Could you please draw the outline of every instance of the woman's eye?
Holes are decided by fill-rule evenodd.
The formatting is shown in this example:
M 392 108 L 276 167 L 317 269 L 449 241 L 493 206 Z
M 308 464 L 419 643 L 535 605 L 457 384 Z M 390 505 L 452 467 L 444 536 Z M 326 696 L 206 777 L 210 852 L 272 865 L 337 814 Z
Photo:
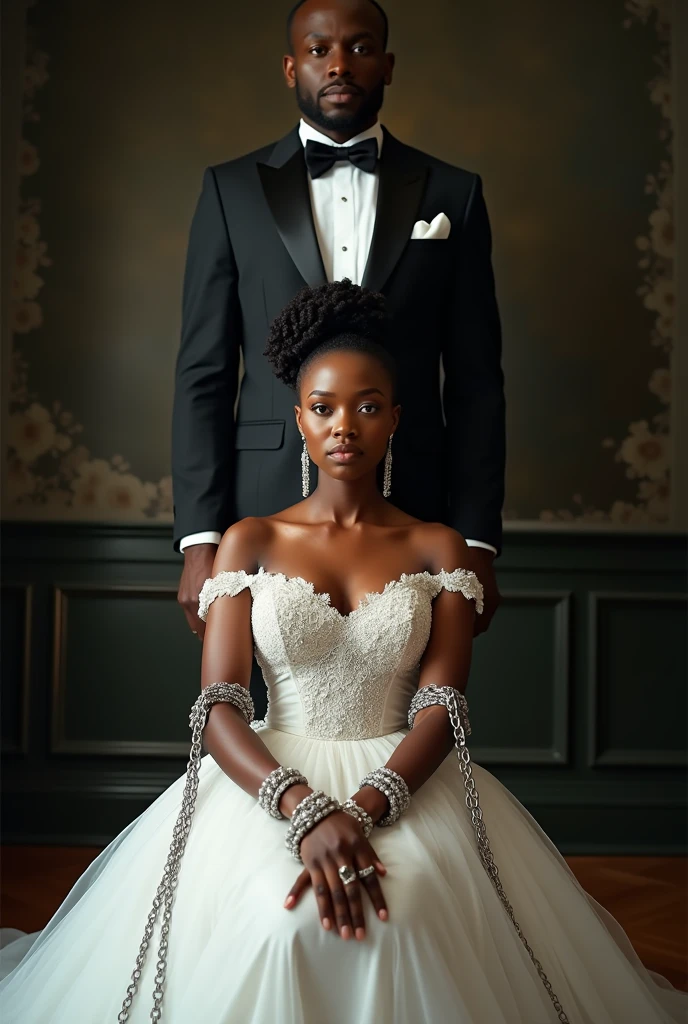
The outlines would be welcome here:
M 363 406 L 362 405 L 361 409 L 370 409 L 374 411 L 378 409 L 377 405 L 373 404 L 367 404 Z
M 317 403 L 311 407 L 312 412 L 316 412 L 320 409 L 328 410 L 327 409 L 328 407 L 322 403 Z

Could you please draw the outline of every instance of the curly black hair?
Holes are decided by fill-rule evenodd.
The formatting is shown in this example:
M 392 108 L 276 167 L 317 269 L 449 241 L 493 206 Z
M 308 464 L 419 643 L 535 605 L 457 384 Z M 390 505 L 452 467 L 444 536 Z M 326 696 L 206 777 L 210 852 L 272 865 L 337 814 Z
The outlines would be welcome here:
M 313 359 L 333 350 L 363 351 L 378 359 L 390 376 L 395 395 L 397 387 L 397 371 L 395 361 L 385 346 L 388 332 L 388 322 L 383 295 L 352 283 L 348 277 L 313 288 L 303 287 L 272 322 L 264 354 L 272 366 L 276 376 L 298 393 L 304 372 Z

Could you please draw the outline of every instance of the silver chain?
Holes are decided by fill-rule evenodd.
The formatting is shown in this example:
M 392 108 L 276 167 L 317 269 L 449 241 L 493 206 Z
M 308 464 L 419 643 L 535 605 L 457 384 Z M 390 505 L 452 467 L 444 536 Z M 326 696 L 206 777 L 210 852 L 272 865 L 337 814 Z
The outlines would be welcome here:
M 414 697 L 409 715 L 410 728 L 417 711 L 432 704 L 444 704 L 447 708 L 454 735 L 455 745 L 466 792 L 466 805 L 470 811 L 480 856 L 484 867 L 493 884 L 502 903 L 532 961 L 553 1004 L 561 1024 L 571 1024 L 540 962 L 536 957 L 515 917 L 512 906 L 505 893 L 491 849 L 479 801 L 479 796 L 472 774 L 471 759 L 466 743 L 464 727 L 459 709 L 459 697 L 464 710 L 466 730 L 470 733 L 468 718 L 468 707 L 465 697 L 452 687 L 437 687 L 433 684 L 420 688 Z
M 141 977 L 144 962 L 161 906 L 163 910 L 153 995 L 153 1005 L 150 1015 L 151 1021 L 158 1022 L 162 1015 L 162 1002 L 167 963 L 167 954 L 172 906 L 183 854 L 191 827 L 197 795 L 202 748 L 202 734 L 210 708 L 216 702 L 227 701 L 238 707 L 250 725 L 253 715 L 253 702 L 247 689 L 235 683 L 218 682 L 204 688 L 192 708 L 189 720 L 192 733 L 191 748 L 181 806 L 173 832 L 173 836 L 161 881 L 157 889 L 147 921 L 132 975 L 117 1021 L 121 1024 L 129 1020 L 129 1013 Z

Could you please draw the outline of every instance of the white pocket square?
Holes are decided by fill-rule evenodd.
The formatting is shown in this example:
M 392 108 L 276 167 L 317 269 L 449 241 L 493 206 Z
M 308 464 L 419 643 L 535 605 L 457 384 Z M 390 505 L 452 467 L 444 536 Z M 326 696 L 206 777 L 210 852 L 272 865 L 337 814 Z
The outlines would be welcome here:
M 447 239 L 450 233 L 451 225 L 449 218 L 442 212 L 434 217 L 431 223 L 423 220 L 419 220 L 414 224 L 411 236 L 411 239 L 435 240 Z

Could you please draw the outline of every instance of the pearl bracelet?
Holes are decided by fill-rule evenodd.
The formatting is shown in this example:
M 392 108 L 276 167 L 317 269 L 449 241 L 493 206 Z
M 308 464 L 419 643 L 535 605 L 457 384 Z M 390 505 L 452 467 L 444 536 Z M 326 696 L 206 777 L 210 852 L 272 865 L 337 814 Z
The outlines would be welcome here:
M 410 792 L 406 783 L 402 776 L 387 767 L 380 767 L 368 773 L 360 782 L 359 789 L 365 786 L 371 786 L 377 789 L 387 797 L 390 806 L 389 811 L 378 820 L 377 824 L 382 827 L 388 826 L 396 822 L 408 807 L 410 803 Z
M 342 809 L 339 801 L 327 795 L 321 790 L 316 790 L 302 799 L 294 810 L 285 838 L 285 845 L 294 858 L 302 863 L 300 845 L 303 838 L 318 822 L 331 813 Z

